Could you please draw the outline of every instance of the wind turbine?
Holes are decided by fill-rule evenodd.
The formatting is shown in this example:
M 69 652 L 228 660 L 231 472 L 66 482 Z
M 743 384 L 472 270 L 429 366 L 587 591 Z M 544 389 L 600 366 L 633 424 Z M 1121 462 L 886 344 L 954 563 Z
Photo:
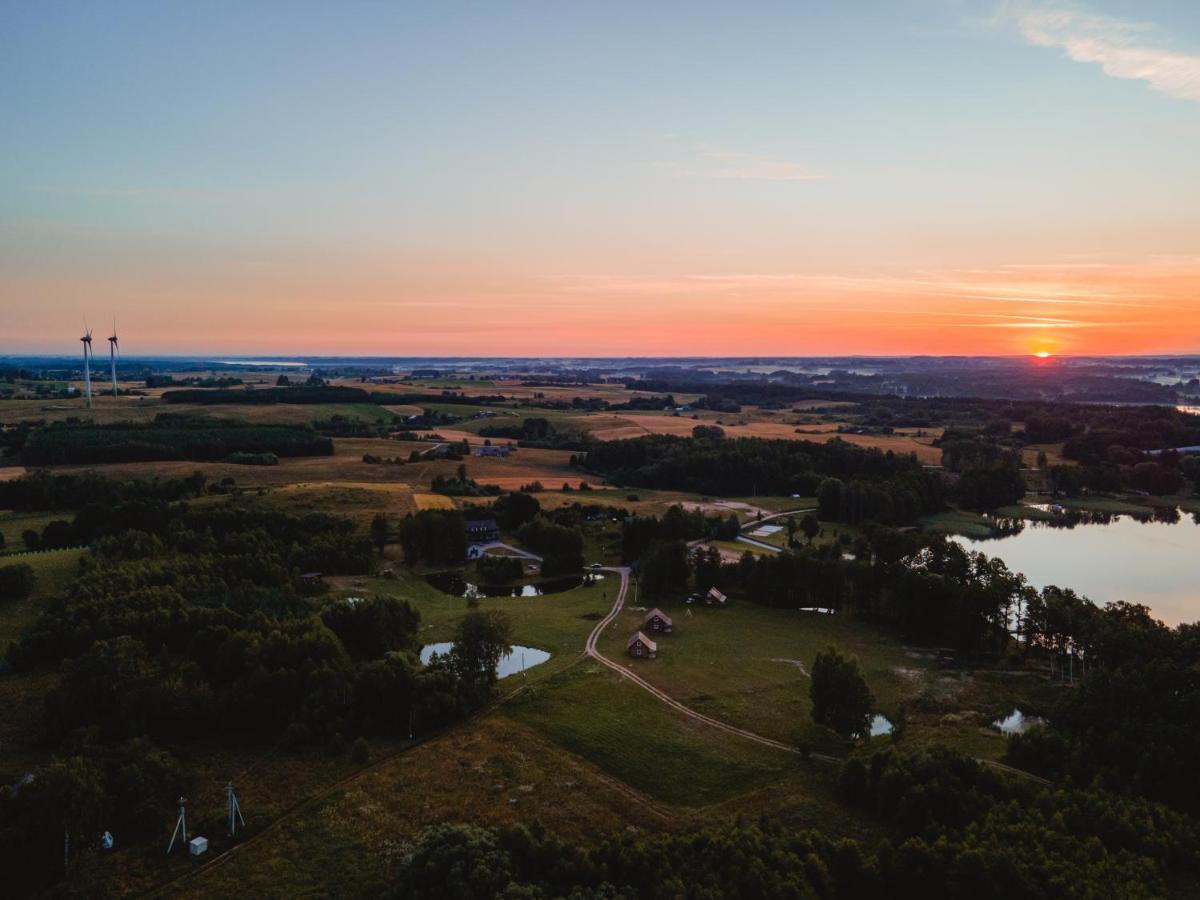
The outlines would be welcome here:
M 112 335 L 108 339 L 110 346 L 110 355 L 111 375 L 113 396 L 117 398 L 118 394 L 116 366 L 116 358 L 119 353 L 118 338 L 116 328 L 115 315 Z
M 92 405 L 92 398 L 90 365 L 92 357 L 92 332 L 87 326 L 85 318 L 85 335 L 79 339 L 83 344 L 84 368 L 84 392 L 85 406 L 90 409 Z

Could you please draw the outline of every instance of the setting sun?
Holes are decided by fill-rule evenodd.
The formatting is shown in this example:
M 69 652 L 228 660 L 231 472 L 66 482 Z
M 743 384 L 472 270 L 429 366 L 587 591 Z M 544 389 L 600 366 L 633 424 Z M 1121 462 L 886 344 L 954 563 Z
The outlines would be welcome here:
M 1048 351 L 1039 351 L 1033 354 L 1036 358 L 1041 359 L 1045 359 L 1050 358 L 1052 354 Z

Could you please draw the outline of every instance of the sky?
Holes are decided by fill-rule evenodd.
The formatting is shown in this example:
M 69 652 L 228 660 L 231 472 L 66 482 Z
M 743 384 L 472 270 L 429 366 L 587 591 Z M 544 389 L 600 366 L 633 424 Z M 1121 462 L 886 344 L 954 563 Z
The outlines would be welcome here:
M 1200 4 L 1192 0 L 1095 0 L 1086 4 L 1030 0 L 858 0 L 844 3 L 568 2 L 87 2 L 0 0 L 0 353 L 76 353 L 84 322 L 105 333 L 115 316 L 124 353 L 346 355 L 711 355 L 1200 353 Z

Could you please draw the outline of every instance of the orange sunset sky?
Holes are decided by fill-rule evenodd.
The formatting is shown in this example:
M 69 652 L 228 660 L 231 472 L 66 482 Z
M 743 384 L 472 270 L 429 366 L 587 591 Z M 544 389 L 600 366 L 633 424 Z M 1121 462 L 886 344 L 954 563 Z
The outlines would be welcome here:
M 7 126 L 0 164 L 0 354 L 76 353 L 84 318 L 102 332 L 115 315 L 127 354 L 575 355 L 1098 354 L 1200 353 L 1200 5 L 1178 1 L 1072 3 L 908 0 L 857 4 L 538 4 L 363 6 L 246 4 L 208 9 L 121 2 L 107 8 L 6 4 L 0 14 L 0 106 Z

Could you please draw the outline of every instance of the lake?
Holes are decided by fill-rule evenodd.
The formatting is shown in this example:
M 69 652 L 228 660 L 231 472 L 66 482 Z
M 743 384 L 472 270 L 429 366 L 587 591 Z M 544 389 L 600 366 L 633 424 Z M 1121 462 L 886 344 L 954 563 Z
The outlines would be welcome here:
M 511 652 L 501 657 L 497 667 L 497 676 L 501 679 L 549 661 L 551 653 L 536 648 L 514 645 Z M 422 646 L 420 653 L 420 661 L 426 666 L 434 654 L 446 654 L 454 647 L 453 642 L 440 642 Z
M 1100 605 L 1119 600 L 1146 605 L 1169 626 L 1200 619 L 1200 527 L 1191 515 L 1183 514 L 1178 522 L 1140 521 L 1128 515 L 1116 516 L 1104 522 L 1081 524 L 1068 528 L 1028 522 L 1020 533 L 995 539 L 975 540 L 960 536 L 953 538 L 966 548 L 1003 560 L 1010 570 L 1024 574 L 1031 584 L 1040 589 L 1050 584 L 1070 589 Z

